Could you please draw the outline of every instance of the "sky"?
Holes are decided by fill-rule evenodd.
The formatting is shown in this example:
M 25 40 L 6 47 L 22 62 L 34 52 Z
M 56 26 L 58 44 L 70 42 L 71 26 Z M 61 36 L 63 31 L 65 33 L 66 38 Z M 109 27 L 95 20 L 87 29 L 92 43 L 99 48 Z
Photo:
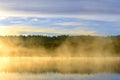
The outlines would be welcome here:
M 58 35 L 100 35 L 104 36 L 109 35 L 120 35 L 120 0 L 0 0 L 0 35 L 47 35 L 51 36 Z

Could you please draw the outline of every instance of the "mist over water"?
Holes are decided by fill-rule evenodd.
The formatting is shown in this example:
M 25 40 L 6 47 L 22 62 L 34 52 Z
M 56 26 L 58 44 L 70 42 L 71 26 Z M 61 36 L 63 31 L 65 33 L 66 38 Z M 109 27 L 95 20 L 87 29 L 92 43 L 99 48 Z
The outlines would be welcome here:
M 90 73 L 109 72 L 117 73 L 115 72 L 119 73 L 120 71 L 119 67 L 120 65 L 120 60 L 117 56 L 117 58 L 110 57 L 104 58 L 94 58 L 80 57 L 82 58 L 76 57 L 73 58 L 69 57 L 1 57 L 0 60 L 0 67 L 1 65 L 0 70 L 2 72 L 24 72 L 41 73 L 51 72 L 66 73 L 85 73 L 83 74 L 88 73 L 86 74 Z
M 90 36 L 82 37 L 68 37 L 64 36 L 60 37 L 44 37 L 36 36 L 38 37 L 32 36 L 28 37 L 24 36 L 20 36 L 16 37 L 12 36 L 13 37 L 1 37 L 0 40 L 0 72 L 23 72 L 42 73 L 50 72 L 67 73 L 88 73 L 86 74 L 93 73 L 108 72 L 119 73 L 120 71 L 119 67 L 120 65 L 120 61 L 119 54 L 113 53 L 114 51 L 113 45 L 114 47 L 113 41 L 111 38 L 99 37 L 88 37 Z
M 110 57 L 117 56 L 118 58 L 120 50 L 119 52 L 119 41 L 115 41 L 116 39 L 109 37 L 104 37 L 86 36 L 77 36 L 79 37 L 71 36 L 72 37 L 66 36 L 51 37 L 37 36 L 10 36 L 6 37 L 0 37 L 0 56 L 26 56 L 31 57 L 29 56 L 50 57 Z

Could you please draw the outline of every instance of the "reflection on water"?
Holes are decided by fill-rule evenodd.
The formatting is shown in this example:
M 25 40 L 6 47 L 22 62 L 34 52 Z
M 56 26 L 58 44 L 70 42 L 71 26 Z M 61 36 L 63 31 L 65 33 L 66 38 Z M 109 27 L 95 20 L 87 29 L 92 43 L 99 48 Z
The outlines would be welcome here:
M 120 63 L 120 58 L 118 57 L 104 57 L 106 58 L 100 57 L 72 57 L 73 58 L 69 57 L 0 57 L 0 72 L 32 72 L 36 73 L 47 72 L 51 72 L 68 73 L 88 73 L 109 72 L 120 72 L 120 67 L 119 69 Z
M 93 74 L 87 75 L 89 74 L 83 74 L 85 75 L 81 74 L 67 74 L 53 73 L 40 73 L 42 74 L 38 73 L 40 74 L 25 73 L 0 73 L 0 80 L 120 80 L 120 74 L 115 74 L 105 73 Z

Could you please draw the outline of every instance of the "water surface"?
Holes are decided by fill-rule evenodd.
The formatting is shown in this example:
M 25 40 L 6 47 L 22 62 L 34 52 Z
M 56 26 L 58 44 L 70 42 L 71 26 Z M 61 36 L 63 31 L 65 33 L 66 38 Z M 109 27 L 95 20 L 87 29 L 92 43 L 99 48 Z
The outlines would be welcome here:
M 0 73 L 0 80 L 120 80 L 120 74 L 106 73 L 91 74 L 87 75 L 89 74 L 67 74 L 53 73 L 41 73 L 37 74 L 29 73 Z
M 0 57 L 0 72 L 24 72 L 41 73 L 50 72 L 67 73 L 97 73 L 106 72 L 119 73 L 120 71 L 120 58 L 118 57 L 103 57 L 105 58 L 101 57 Z

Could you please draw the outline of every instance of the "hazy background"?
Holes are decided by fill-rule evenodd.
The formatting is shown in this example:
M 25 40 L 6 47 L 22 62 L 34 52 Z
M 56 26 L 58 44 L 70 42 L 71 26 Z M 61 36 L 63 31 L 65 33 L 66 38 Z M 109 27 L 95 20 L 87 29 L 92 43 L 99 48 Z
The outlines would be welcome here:
M 119 57 L 120 55 L 120 49 L 119 51 L 120 45 L 119 46 L 120 40 L 120 36 L 110 36 L 106 37 L 98 36 L 69 36 L 65 35 L 61 36 L 52 36 L 54 37 L 46 36 L 34 35 L 31 35 L 27 36 L 1 36 L 0 39 L 0 56 L 26 56 L 30 57 L 31 56 L 48 57 Z
M 119 68 L 120 62 L 119 64 L 120 46 L 120 17 L 120 1 L 116 0 L 59 0 L 61 1 L 55 0 L 0 0 L 0 54 L 1 64 L 0 71 L 13 72 L 49 72 L 60 72 L 64 73 L 77 72 L 85 73 L 98 72 L 119 72 Z M 63 34 L 64 36 L 59 36 Z M 70 35 L 66 37 L 65 35 Z M 24 66 L 24 68 L 20 68 Z

